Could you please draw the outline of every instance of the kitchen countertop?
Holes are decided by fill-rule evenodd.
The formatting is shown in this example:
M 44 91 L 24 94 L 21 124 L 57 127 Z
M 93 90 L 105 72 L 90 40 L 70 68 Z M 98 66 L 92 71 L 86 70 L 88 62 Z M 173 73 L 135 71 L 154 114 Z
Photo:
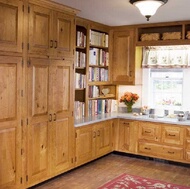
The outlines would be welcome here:
M 115 112 L 113 113 L 109 113 L 97 115 L 89 117 L 82 118 L 77 120 L 75 120 L 74 126 L 77 127 L 84 126 L 90 124 L 96 123 L 101 121 L 105 121 L 107 120 L 119 118 L 126 119 L 135 120 L 144 121 L 155 122 L 166 123 L 180 125 L 190 126 L 190 120 L 182 121 L 178 121 L 177 118 L 170 118 L 166 117 L 160 118 L 151 118 L 147 115 L 140 115 L 136 116 L 131 113 L 119 113 Z

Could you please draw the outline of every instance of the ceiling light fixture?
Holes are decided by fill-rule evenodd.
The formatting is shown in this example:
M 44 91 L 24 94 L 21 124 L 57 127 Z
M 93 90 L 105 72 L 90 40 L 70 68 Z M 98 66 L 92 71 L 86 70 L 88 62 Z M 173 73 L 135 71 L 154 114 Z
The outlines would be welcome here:
M 128 1 L 132 4 L 133 4 L 140 10 L 141 14 L 145 16 L 147 19 L 148 22 L 150 18 L 150 17 L 154 15 L 159 7 L 167 3 L 168 0 L 132 0 Z

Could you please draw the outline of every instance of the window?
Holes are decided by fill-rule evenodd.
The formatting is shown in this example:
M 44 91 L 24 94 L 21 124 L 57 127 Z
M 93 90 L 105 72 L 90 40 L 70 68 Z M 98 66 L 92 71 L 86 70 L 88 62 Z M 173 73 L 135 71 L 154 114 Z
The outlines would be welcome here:
M 151 69 L 150 72 L 150 80 L 151 84 L 150 86 L 152 106 L 155 107 L 162 107 L 165 109 L 177 109 L 182 106 L 183 86 L 183 71 L 181 70 L 167 70 Z
M 143 71 L 143 75 L 142 96 L 142 105 L 146 105 L 150 107 L 151 108 L 157 108 L 169 110 L 190 110 L 190 101 L 189 97 L 190 91 L 190 76 L 189 78 L 190 73 L 190 69 L 162 69 L 148 68 L 144 68 Z

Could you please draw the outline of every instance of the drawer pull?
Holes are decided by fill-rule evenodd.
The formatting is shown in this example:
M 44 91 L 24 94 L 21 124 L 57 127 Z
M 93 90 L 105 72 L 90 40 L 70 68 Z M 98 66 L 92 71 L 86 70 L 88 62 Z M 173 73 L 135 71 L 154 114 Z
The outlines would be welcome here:
M 169 154 L 174 154 L 174 152 L 168 151 Z
M 175 137 L 177 135 L 173 134 L 169 134 L 169 136 Z
M 149 131 L 145 131 L 145 133 L 152 133 Z
M 146 147 L 143 149 L 147 150 L 151 150 L 151 148 Z

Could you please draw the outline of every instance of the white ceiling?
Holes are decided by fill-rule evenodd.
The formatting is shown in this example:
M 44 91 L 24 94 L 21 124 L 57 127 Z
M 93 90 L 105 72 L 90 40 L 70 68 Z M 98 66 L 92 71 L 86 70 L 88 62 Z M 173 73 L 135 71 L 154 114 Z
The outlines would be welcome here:
M 95 21 L 101 23 L 111 26 L 130 25 L 136 24 L 155 23 L 162 22 L 175 21 L 190 20 L 190 0 L 169 0 L 164 6 L 160 7 L 154 16 L 150 18 L 150 20 L 148 23 L 146 20 L 140 13 L 138 9 L 133 5 L 129 3 L 129 0 L 51 0 L 80 10 L 79 14 L 77 16 Z

